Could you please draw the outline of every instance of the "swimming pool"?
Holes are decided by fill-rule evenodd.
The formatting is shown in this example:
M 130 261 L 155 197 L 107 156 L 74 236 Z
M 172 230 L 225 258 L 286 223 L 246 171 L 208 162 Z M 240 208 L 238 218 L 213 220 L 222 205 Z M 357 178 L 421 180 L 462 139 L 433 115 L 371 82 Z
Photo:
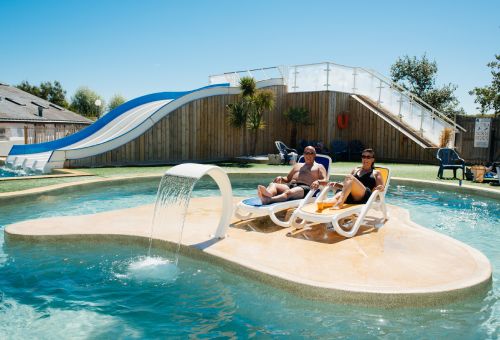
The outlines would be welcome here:
M 30 174 L 25 172 L 24 170 L 15 170 L 9 169 L 4 166 L 0 167 L 0 178 L 19 177 L 25 176 L 29 176 Z
M 409 208 L 413 221 L 456 238 L 482 251 L 491 261 L 493 268 L 493 286 L 486 296 L 439 307 L 386 309 L 349 306 L 306 300 L 287 292 L 245 278 L 208 263 L 181 256 L 177 273 L 165 273 L 166 280 L 147 280 L 130 272 L 128 264 L 145 255 L 146 251 L 142 246 L 84 242 L 72 243 L 50 243 L 4 242 L 4 235 L 0 232 L 0 338 L 33 337 L 39 338 L 76 337 L 104 338 L 116 336 L 129 338 L 182 337 L 188 335 L 212 337 L 278 337 L 287 336 L 304 337 L 373 338 L 378 337 L 401 338 L 499 338 L 500 291 L 496 274 L 500 268 L 500 250 L 497 245 L 500 234 L 500 202 L 474 196 L 393 185 L 387 196 L 388 203 Z M 91 213 L 140 205 L 154 202 L 158 181 L 85 190 L 62 195 L 46 195 L 27 203 L 0 206 L 1 225 L 33 218 Z M 257 182 L 265 181 L 262 176 L 231 176 L 235 195 L 252 195 Z M 216 185 L 208 180 L 201 180 L 195 188 L 194 196 L 209 196 L 218 193 Z M 152 255 L 164 258 L 166 252 L 155 248 Z

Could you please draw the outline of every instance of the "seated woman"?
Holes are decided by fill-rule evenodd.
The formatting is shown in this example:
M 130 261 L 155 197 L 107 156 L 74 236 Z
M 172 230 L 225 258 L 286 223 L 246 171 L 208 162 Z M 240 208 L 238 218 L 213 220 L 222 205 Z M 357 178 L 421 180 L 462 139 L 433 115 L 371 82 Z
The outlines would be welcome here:
M 375 157 L 375 152 L 371 149 L 365 149 L 362 153 L 362 166 L 352 170 L 351 174 L 347 175 L 343 182 L 344 183 L 333 182 L 328 184 L 334 189 L 339 189 L 331 201 L 325 203 L 333 206 L 333 209 L 341 209 L 345 203 L 350 204 L 362 204 L 366 203 L 374 190 L 384 191 L 385 189 L 382 176 L 379 171 L 374 169 Z

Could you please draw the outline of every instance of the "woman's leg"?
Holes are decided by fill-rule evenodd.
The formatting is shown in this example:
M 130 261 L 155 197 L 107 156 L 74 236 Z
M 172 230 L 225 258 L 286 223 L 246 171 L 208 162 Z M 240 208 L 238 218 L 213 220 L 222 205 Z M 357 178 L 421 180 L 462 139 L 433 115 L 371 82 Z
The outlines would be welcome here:
M 366 189 L 364 185 L 356 178 L 352 175 L 347 175 L 343 183 L 343 187 L 337 200 L 337 208 L 340 209 L 343 205 L 350 193 L 355 201 L 360 200 L 364 197 Z
M 332 198 L 333 199 L 328 199 L 323 202 L 330 204 L 328 205 L 332 204 L 334 206 L 336 205 L 340 197 L 341 193 L 341 191 L 340 191 L 336 193 L 335 194 Z

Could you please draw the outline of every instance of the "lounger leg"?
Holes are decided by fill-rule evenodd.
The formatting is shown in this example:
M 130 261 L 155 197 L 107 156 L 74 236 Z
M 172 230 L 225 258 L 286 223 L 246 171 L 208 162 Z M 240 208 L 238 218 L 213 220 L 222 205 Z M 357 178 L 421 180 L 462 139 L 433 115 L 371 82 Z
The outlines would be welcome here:
M 271 220 L 277 225 L 281 227 L 286 228 L 290 226 L 290 222 L 291 218 L 289 221 L 283 221 L 279 220 L 277 216 L 275 211 L 272 211 L 269 216 L 270 216 Z
M 298 217 L 297 217 L 294 213 L 290 219 L 290 225 L 295 228 L 298 229 L 303 229 L 306 225 L 306 220 L 302 219 L 302 222 L 297 222 Z
M 384 218 L 384 222 L 388 220 L 389 218 L 387 211 L 387 208 L 385 202 L 385 197 L 382 195 L 379 196 L 380 200 L 380 207 L 382 211 Z
M 358 231 L 365 216 L 367 211 L 366 210 L 368 209 L 363 209 L 363 211 L 361 212 L 352 228 L 348 231 L 346 231 L 340 227 L 339 222 L 339 220 L 346 216 L 337 216 L 333 218 L 332 223 L 334 230 L 340 235 L 349 238 L 355 236 Z
M 239 213 L 239 209 L 237 208 L 236 208 L 234 213 L 235 217 L 239 218 L 237 219 L 243 220 L 250 219 L 252 217 L 253 213 L 251 213 L 251 212 L 245 215 Z

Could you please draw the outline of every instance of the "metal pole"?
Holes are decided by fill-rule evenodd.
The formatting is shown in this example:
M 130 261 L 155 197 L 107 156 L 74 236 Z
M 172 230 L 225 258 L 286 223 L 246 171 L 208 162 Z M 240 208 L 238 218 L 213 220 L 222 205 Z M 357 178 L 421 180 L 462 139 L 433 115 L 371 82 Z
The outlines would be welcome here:
M 353 84 L 352 93 L 356 93 L 357 91 L 356 84 L 357 68 L 353 68 L 354 72 L 353 70 Z
M 423 125 L 424 117 L 424 113 L 421 109 L 421 114 L 420 129 L 420 135 L 423 136 Z
M 294 69 L 294 86 L 292 88 L 295 90 L 292 92 L 296 92 L 297 86 L 297 75 L 298 71 L 297 70 L 297 66 L 295 66 Z
M 379 88 L 379 92 L 378 96 L 377 105 L 380 106 L 381 102 L 381 93 L 382 85 L 382 81 L 383 80 L 379 79 L 379 84 L 380 84 L 378 88 Z
M 402 107 L 403 99 L 403 95 L 400 91 L 399 107 L 399 110 L 398 115 L 400 120 L 402 120 L 402 113 L 401 115 Z
M 326 65 L 327 65 L 326 70 L 326 89 L 328 92 L 329 88 L 329 70 L 330 72 L 329 66 L 329 62 L 327 62 Z

